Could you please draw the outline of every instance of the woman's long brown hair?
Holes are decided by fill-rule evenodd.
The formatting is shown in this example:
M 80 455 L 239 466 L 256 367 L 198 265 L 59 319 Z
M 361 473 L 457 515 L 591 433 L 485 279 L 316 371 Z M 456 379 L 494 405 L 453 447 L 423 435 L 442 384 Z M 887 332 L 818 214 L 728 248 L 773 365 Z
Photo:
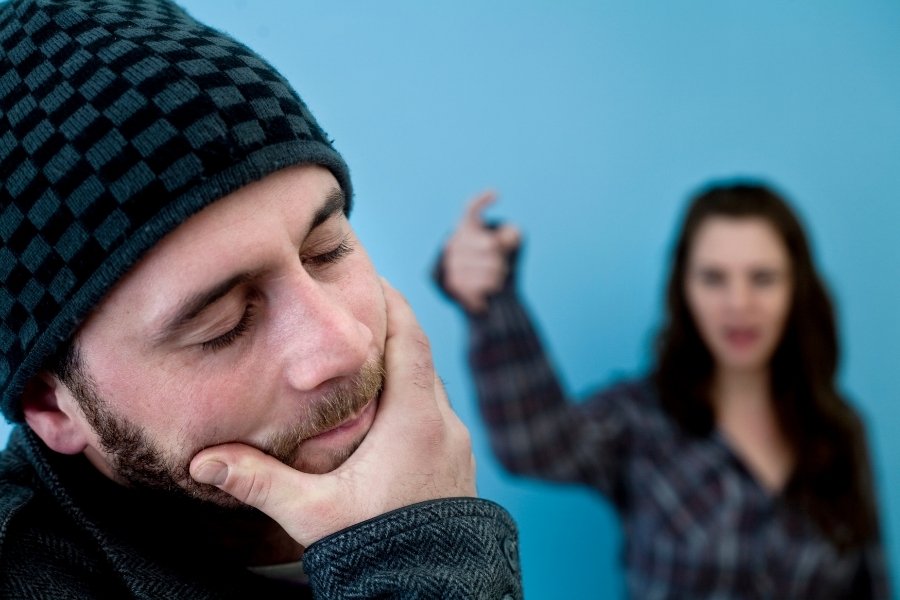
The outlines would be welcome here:
M 784 491 L 786 500 L 806 512 L 838 549 L 857 547 L 879 535 L 863 426 L 835 387 L 839 349 L 834 313 L 828 294 L 815 268 L 803 228 L 785 201 L 768 187 L 751 181 L 714 184 L 700 192 L 690 204 L 676 244 L 668 287 L 666 320 L 657 339 L 657 364 L 654 376 L 664 409 L 691 435 L 708 435 L 716 423 L 710 393 L 715 362 L 700 335 L 687 304 L 684 290 L 690 246 L 699 227 L 710 216 L 763 219 L 775 229 L 789 252 L 793 284 L 793 298 L 785 329 L 770 363 L 772 400 L 781 429 L 794 454 L 795 468 Z

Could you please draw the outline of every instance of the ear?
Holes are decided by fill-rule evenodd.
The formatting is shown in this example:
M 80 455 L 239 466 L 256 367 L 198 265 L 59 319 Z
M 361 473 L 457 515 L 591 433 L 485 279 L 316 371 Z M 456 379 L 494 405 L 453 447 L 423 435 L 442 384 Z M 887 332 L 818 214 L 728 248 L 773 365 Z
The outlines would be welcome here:
M 22 399 L 25 420 L 31 428 L 44 442 L 50 449 L 63 454 L 77 454 L 82 452 L 88 444 L 81 414 L 76 401 L 67 387 L 55 376 L 43 370 L 28 382 L 25 388 Z

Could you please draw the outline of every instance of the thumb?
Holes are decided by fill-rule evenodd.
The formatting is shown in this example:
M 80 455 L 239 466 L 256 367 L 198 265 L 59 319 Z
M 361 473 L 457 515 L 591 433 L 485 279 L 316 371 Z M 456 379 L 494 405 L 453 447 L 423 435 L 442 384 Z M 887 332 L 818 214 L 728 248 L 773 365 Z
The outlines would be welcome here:
M 297 471 L 255 448 L 240 443 L 229 443 L 205 449 L 194 457 L 189 467 L 192 478 L 197 482 L 212 485 L 234 497 L 242 503 L 256 508 L 277 522 L 297 541 L 307 546 L 321 537 L 318 524 L 298 522 L 297 518 L 304 513 L 302 506 L 313 499 L 306 492 L 309 475 Z
M 521 240 L 521 233 L 515 226 L 509 225 L 504 225 L 495 230 L 495 238 L 506 253 L 512 252 L 519 247 Z

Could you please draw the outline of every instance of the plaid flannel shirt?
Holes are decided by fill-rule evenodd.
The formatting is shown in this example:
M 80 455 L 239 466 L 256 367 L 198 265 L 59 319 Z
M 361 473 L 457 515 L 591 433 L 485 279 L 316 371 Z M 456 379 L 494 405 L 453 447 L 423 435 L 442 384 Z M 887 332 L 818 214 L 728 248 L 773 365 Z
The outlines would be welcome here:
M 490 431 L 491 444 L 500 461 L 514 473 L 556 481 L 585 484 L 605 495 L 616 507 L 624 529 L 627 590 L 633 598 L 770 598 L 774 599 L 889 598 L 888 583 L 882 545 L 876 540 L 866 547 L 840 554 L 805 515 L 760 486 L 717 432 L 703 438 L 686 434 L 662 410 L 652 383 L 646 380 L 616 385 L 575 404 L 567 399 L 528 316 L 514 293 L 508 290 L 493 298 L 486 315 L 470 318 L 470 359 L 481 411 Z

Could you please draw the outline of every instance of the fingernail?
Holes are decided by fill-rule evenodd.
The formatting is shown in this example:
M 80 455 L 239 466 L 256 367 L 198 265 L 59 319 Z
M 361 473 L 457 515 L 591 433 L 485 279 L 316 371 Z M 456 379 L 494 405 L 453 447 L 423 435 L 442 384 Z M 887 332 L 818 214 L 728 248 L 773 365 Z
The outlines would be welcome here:
M 217 486 L 224 483 L 227 477 L 228 472 L 228 468 L 226 464 L 216 460 L 210 460 L 205 462 L 195 469 L 191 476 L 198 482 Z

